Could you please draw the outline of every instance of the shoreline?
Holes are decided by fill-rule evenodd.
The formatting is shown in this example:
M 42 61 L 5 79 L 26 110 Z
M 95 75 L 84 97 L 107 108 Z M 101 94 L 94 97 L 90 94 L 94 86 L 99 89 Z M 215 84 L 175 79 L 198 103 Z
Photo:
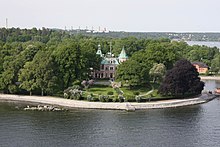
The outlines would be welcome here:
M 220 76 L 200 76 L 201 80 L 220 80 Z
M 203 94 L 200 96 L 195 98 L 181 99 L 164 100 L 153 102 L 147 102 L 143 103 L 131 102 L 133 103 L 127 102 L 120 103 L 114 102 L 90 102 L 84 101 L 72 100 L 61 98 L 46 96 L 30 96 L 18 95 L 0 94 L 0 102 L 3 101 L 12 101 L 30 103 L 37 103 L 42 104 L 51 105 L 69 108 L 94 109 L 118 110 L 122 110 L 133 111 L 138 110 L 153 109 L 172 108 L 185 106 L 194 105 L 205 103 L 210 101 L 216 98 L 216 96 L 214 95 L 207 94 Z

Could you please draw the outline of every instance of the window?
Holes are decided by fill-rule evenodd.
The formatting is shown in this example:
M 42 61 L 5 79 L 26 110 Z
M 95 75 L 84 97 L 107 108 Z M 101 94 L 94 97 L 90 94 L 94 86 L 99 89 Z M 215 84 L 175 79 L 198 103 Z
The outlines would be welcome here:
M 104 65 L 101 65 L 101 69 L 104 70 Z
M 110 78 L 113 78 L 113 73 L 110 73 Z
M 110 67 L 110 70 L 114 70 L 114 68 L 112 67 Z

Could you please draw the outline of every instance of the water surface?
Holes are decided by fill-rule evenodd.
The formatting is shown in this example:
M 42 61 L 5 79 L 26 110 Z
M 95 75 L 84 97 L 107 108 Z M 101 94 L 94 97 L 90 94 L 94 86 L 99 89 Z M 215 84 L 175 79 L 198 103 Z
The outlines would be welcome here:
M 216 99 L 206 104 L 176 108 L 162 109 L 155 109 L 133 112 L 106 110 L 95 110 L 75 109 L 68 112 L 53 112 L 23 111 L 22 108 L 23 104 L 7 103 L 0 103 L 0 146 L 6 146 L 13 147 L 18 146 L 22 147 L 26 146 L 30 147 L 49 146 L 64 146 L 70 147 L 75 146 L 86 147 L 92 146 L 105 147 L 120 146 L 163 147 L 219 147 L 220 143 L 220 100 Z M 213 84 L 206 84 L 208 87 Z

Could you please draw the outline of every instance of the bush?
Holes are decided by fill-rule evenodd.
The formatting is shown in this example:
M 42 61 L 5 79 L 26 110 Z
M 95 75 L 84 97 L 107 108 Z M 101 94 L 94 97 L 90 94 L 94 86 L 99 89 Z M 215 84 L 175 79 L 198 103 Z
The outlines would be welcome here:
M 113 91 L 109 91 L 108 90 L 107 95 L 114 95 L 114 92 Z
M 137 102 L 141 102 L 142 98 L 141 96 L 137 96 L 135 97 L 136 101 Z
M 74 87 L 70 87 L 65 90 L 64 91 L 64 98 L 70 99 L 69 98 L 71 99 L 80 100 L 82 99 L 82 92 L 83 91 L 79 90 L 79 86 L 72 86 Z
M 95 97 L 93 97 L 93 101 L 95 102 L 99 101 L 99 98 Z
M 118 96 L 119 102 L 124 102 L 125 99 L 123 95 L 120 95 Z
M 120 100 L 116 97 L 113 97 L 112 100 L 114 102 L 118 102 Z
M 137 91 L 136 91 L 132 93 L 135 95 L 139 95 L 141 93 Z
M 122 95 L 123 93 L 122 89 L 121 91 L 120 88 L 117 87 L 115 88 L 114 89 L 118 95 Z
M 105 95 L 99 95 L 99 101 L 102 102 L 109 102 L 110 98 L 109 100 L 109 96 Z
M 75 80 L 72 85 L 78 85 L 78 86 L 82 83 L 78 80 Z
M 94 97 L 93 94 L 89 94 L 88 96 L 87 94 L 87 100 L 89 101 L 93 101 Z
M 136 100 L 134 95 L 130 95 L 126 94 L 125 96 L 124 94 L 125 100 L 125 101 L 130 102 L 135 102 Z

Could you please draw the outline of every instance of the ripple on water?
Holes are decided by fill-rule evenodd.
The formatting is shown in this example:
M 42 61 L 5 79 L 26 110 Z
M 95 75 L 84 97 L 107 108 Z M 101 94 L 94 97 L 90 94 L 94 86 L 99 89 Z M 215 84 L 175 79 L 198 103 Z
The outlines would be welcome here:
M 77 109 L 66 112 L 47 112 L 29 111 L 15 110 L 13 105 L 0 104 L 0 146 L 170 146 L 178 146 L 185 147 L 192 146 L 199 147 L 208 146 L 217 147 L 220 143 L 220 100 L 214 100 L 208 103 L 200 105 L 176 108 L 162 109 L 156 109 L 132 112 L 103 110 L 91 110 Z

